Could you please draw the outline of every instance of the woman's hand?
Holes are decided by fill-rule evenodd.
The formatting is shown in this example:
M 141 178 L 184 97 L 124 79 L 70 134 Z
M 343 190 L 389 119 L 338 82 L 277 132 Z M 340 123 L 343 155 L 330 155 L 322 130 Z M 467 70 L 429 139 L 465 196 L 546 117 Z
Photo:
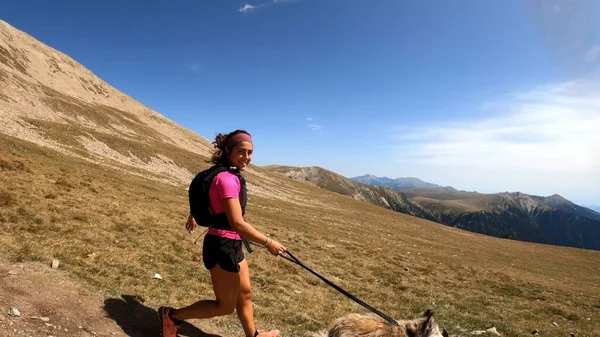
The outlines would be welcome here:
M 286 248 L 278 242 L 274 240 L 270 240 L 269 244 L 266 247 L 271 254 L 277 256 L 285 253 L 286 252 Z
M 186 225 L 186 229 L 190 234 L 194 232 L 195 228 L 198 226 L 195 220 L 192 216 L 191 214 L 190 214 L 187 220 Z

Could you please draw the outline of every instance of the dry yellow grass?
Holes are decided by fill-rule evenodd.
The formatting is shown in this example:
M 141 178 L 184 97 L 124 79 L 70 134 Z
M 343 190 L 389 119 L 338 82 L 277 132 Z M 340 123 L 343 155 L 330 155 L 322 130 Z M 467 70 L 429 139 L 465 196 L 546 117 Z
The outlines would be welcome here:
M 249 220 L 262 230 L 280 240 L 307 265 L 363 300 L 394 317 L 403 318 L 431 308 L 436 314 L 439 323 L 453 334 L 466 335 L 468 331 L 495 326 L 505 336 L 527 335 L 535 328 L 547 336 L 568 335 L 571 331 L 579 336 L 599 336 L 600 329 L 600 252 L 511 241 L 470 233 L 387 210 L 256 169 L 249 177 L 250 182 L 264 174 L 282 189 L 293 194 L 302 193 L 314 203 L 304 204 L 250 194 Z M 201 245 L 192 244 L 196 237 L 186 234 L 183 224 L 187 214 L 187 186 L 160 183 L 63 155 L 8 136 L 0 136 L 0 254 L 16 261 L 61 259 L 61 267 L 90 287 L 103 291 L 107 296 L 134 295 L 145 299 L 145 305 L 155 308 L 163 304 L 179 306 L 212 295 L 208 274 L 201 265 Z M 296 265 L 258 250 L 247 256 L 251 267 L 258 326 L 280 328 L 285 336 L 295 336 L 322 328 L 333 319 L 349 312 L 366 312 L 362 308 Z M 212 320 L 216 324 L 230 329 L 239 326 L 233 315 Z M 189 156 L 188 161 L 203 166 L 202 158 Z M 162 274 L 163 281 L 151 279 L 155 272 Z

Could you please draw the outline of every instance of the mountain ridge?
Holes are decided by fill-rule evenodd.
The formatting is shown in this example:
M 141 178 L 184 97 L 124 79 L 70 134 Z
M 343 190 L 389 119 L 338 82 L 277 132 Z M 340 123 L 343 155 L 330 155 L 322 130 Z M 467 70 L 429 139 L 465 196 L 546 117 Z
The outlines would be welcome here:
M 271 166 L 264 169 L 284 174 L 291 178 L 308 182 L 320 187 L 383 207 L 455 227 L 488 235 L 525 241 L 563 245 L 600 250 L 600 214 L 572 202 L 557 194 L 546 196 L 531 195 L 521 192 L 506 192 L 491 194 L 486 194 L 475 192 L 459 191 L 455 189 L 422 187 L 394 189 L 384 193 L 382 189 L 390 186 L 376 185 L 369 192 L 375 195 L 368 197 L 364 196 L 365 187 L 358 187 L 363 183 L 348 179 L 334 172 L 318 167 L 311 167 L 309 175 L 306 168 L 283 166 Z M 402 200 L 402 207 L 392 207 L 390 200 Z M 384 203 L 378 202 L 380 199 L 389 201 Z
M 450 186 L 443 186 L 427 182 L 415 177 L 401 177 L 397 178 L 381 177 L 369 174 L 363 175 L 350 178 L 351 180 L 375 186 L 388 186 L 393 188 L 397 190 L 405 189 L 426 187 L 439 189 L 443 189 L 454 190 L 454 188 Z

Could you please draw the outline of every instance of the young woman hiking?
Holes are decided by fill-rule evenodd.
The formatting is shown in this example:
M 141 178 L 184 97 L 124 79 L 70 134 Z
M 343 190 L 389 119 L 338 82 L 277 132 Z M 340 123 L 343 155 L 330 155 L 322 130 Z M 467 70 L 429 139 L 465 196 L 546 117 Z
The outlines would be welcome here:
M 195 318 L 199 319 L 231 314 L 235 309 L 247 337 L 277 337 L 279 330 L 264 331 L 255 329 L 251 296 L 251 286 L 248 265 L 242 250 L 242 237 L 254 242 L 264 244 L 270 253 L 276 256 L 285 253 L 286 248 L 257 230 L 243 218 L 243 206 L 239 196 L 245 196 L 245 186 L 235 174 L 225 170 L 217 174 L 210 184 L 209 192 L 211 209 L 214 214 L 225 213 L 230 229 L 218 229 L 210 226 L 203 242 L 203 261 L 211 276 L 215 296 L 215 300 L 201 300 L 186 307 L 177 309 L 170 307 L 159 307 L 158 314 L 162 330 L 162 337 L 176 337 L 178 328 L 182 321 Z M 219 164 L 232 166 L 243 172 L 251 160 L 253 149 L 252 139 L 249 133 L 243 130 L 237 130 L 228 134 L 218 134 L 213 144 L 215 148 L 211 161 L 215 165 Z M 197 225 L 194 219 L 190 214 L 185 228 L 191 233 Z

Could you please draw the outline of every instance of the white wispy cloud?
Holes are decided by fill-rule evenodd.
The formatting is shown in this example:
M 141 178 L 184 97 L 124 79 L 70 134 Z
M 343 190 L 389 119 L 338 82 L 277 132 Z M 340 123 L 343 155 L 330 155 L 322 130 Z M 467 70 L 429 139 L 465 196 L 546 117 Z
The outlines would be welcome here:
M 244 6 L 238 9 L 239 12 L 246 14 L 255 10 L 260 7 L 262 6 L 258 5 L 253 5 L 246 3 L 245 2 Z
M 297 0 L 272 0 L 270 1 L 264 2 L 259 4 L 251 5 L 253 4 L 245 3 L 242 7 L 237 10 L 240 12 L 246 14 L 268 6 L 283 3 L 289 3 L 299 1 Z
M 316 124 L 310 124 L 306 126 L 313 131 L 322 131 L 323 127 L 322 125 Z
M 524 93 L 509 95 L 504 101 L 485 104 L 483 113 L 476 118 L 443 122 L 431 122 L 404 126 L 396 128 L 392 137 L 395 162 L 392 166 L 406 175 L 414 175 L 429 181 L 435 181 L 461 189 L 492 193 L 507 191 L 518 191 L 540 195 L 560 194 L 575 202 L 600 203 L 600 100 L 600 82 L 575 81 L 560 84 L 543 86 Z
M 491 115 L 486 117 L 456 122 L 436 123 L 413 126 L 412 130 L 404 129 L 404 133 L 394 137 L 403 143 L 400 147 L 401 160 L 425 164 L 452 166 L 456 165 L 487 169 L 500 167 L 533 170 L 551 170 L 565 172 L 598 172 L 600 177 L 600 84 L 591 82 L 570 82 L 557 85 L 541 87 L 526 93 L 511 95 L 510 100 L 487 105 Z
M 312 117 L 307 117 L 304 119 L 308 122 L 305 126 L 312 131 L 322 133 L 324 128 L 322 124 L 318 123 L 318 118 Z

